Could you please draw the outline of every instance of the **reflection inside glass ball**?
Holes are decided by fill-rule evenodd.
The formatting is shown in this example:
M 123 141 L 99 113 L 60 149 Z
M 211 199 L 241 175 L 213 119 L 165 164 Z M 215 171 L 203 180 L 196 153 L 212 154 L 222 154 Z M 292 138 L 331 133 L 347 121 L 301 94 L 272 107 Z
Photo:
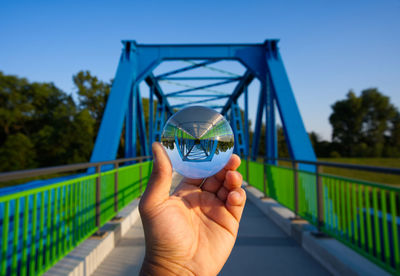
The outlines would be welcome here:
M 221 114 L 209 108 L 200 106 L 191 106 L 183 109 L 174 114 L 167 122 L 162 133 L 161 142 L 165 149 L 171 161 L 173 168 L 179 173 L 190 178 L 204 178 L 213 175 L 223 168 L 229 160 L 232 154 L 234 145 L 234 138 L 232 130 L 229 124 Z

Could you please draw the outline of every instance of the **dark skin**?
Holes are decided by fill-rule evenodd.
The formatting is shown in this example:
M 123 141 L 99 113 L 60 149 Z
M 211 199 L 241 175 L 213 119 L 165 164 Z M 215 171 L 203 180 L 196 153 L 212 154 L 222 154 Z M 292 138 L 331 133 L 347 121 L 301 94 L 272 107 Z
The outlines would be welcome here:
M 240 164 L 240 158 L 234 154 L 223 169 L 215 175 L 208 178 L 200 189 L 201 179 L 194 179 L 184 178 L 171 196 L 169 195 L 172 179 L 172 167 L 166 152 L 159 143 L 153 143 L 153 154 L 154 158 L 153 171 L 146 190 L 139 205 L 139 209 L 142 219 L 146 243 L 146 252 L 141 271 L 141 275 L 217 275 L 220 271 L 228 258 L 235 242 L 241 217 L 246 199 L 245 191 L 241 188 L 242 180 L 241 174 L 236 171 Z

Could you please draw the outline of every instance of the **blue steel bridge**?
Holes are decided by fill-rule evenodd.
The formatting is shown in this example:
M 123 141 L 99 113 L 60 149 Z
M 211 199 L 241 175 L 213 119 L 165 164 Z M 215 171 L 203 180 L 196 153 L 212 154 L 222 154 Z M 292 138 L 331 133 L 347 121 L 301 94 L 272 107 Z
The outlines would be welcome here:
M 266 273 L 275 274 L 393 274 L 400 275 L 400 195 L 398 187 L 326 174 L 323 169 L 327 166 L 368 171 L 385 174 L 400 174 L 397 169 L 318 162 L 303 123 L 278 47 L 278 40 L 268 39 L 262 43 L 250 44 L 185 44 L 173 45 L 139 44 L 131 39 L 123 41 L 122 53 L 92 154 L 90 163 L 5 173 L 0 174 L 1 182 L 69 172 L 69 175 L 0 189 L 0 275 L 79 275 L 132 275 L 140 265 L 144 250 L 139 218 L 135 207 L 146 186 L 152 167 L 150 147 L 154 141 L 159 141 L 166 119 L 183 107 L 198 105 L 211 107 L 227 118 L 231 125 L 235 140 L 234 150 L 243 160 L 238 170 L 242 173 L 249 198 L 239 231 L 239 236 L 231 256 L 220 274 L 239 275 L 246 273 L 262 275 Z M 211 153 L 216 145 L 208 141 L 200 143 L 195 139 L 186 139 L 188 144 L 181 144 L 180 153 L 190 159 L 208 158 L 193 150 L 202 147 L 205 154 Z M 290 156 L 286 161 L 278 159 L 276 117 L 280 118 Z M 141 96 L 143 84 L 147 85 L 149 92 L 149 118 L 146 124 Z M 217 68 L 220 62 L 236 62 L 244 71 L 240 75 Z M 161 64 L 176 61 L 186 65 L 168 72 L 156 73 Z M 249 105 L 249 87 L 255 81 L 259 83 L 256 106 Z M 125 158 L 116 160 L 121 133 L 125 133 Z M 259 157 L 262 123 L 265 123 L 265 156 Z M 183 83 L 184 89 L 167 92 L 163 83 Z M 256 111 L 252 140 L 249 134 L 249 110 Z M 182 133 L 174 139 L 188 138 L 191 134 Z M 201 75 L 194 73 L 201 69 L 209 74 Z

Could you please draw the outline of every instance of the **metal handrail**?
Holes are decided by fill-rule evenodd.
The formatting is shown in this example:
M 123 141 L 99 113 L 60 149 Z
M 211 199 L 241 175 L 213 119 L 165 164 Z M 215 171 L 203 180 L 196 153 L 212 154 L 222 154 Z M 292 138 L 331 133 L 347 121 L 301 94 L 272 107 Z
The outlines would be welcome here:
M 332 162 L 320 161 L 295 160 L 294 159 L 286 158 L 264 158 L 264 160 L 269 160 L 284 161 L 292 163 L 299 163 L 312 165 L 321 166 L 334 167 L 347 169 L 362 170 L 366 171 L 382 173 L 386 173 L 400 175 L 400 169 L 396 168 L 384 167 L 374 166 L 364 165 L 348 164 Z
M 151 159 L 153 156 L 139 156 L 141 157 L 127 158 L 120 159 L 98 162 L 91 162 L 75 164 L 50 167 L 36 169 L 24 170 L 10 172 L 0 173 L 0 182 L 4 182 L 8 181 L 21 179 L 45 175 L 58 173 L 65 172 L 74 171 L 111 164 L 115 165 L 116 164 L 133 161 L 141 161 L 145 159 Z
M 264 158 L 264 165 L 268 164 L 267 161 L 271 160 L 276 161 L 280 161 L 291 162 L 294 173 L 294 212 L 297 218 L 299 212 L 298 189 L 299 191 L 298 182 L 299 164 L 303 164 L 314 165 L 316 168 L 315 174 L 316 176 L 317 208 L 317 228 L 320 233 L 323 225 L 324 215 L 324 205 L 322 181 L 322 166 L 324 166 L 340 168 L 356 170 L 360 170 L 372 172 L 392 174 L 396 175 L 400 175 L 400 169 L 394 168 L 372 166 L 349 164 L 337 163 L 333 162 L 300 160 L 298 160 L 287 158 Z M 398 188 L 391 185 L 385 184 L 380 184 L 380 186 L 390 188 Z M 266 194 L 265 179 L 264 180 L 264 194 Z M 248 173 L 248 167 L 247 170 Z

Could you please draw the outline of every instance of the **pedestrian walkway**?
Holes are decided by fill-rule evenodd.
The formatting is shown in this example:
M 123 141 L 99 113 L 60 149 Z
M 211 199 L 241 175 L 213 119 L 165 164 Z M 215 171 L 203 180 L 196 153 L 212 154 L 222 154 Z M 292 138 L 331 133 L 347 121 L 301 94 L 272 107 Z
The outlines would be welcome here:
M 143 260 L 145 251 L 144 236 L 141 220 L 139 218 L 137 221 L 131 228 L 124 237 L 121 238 L 116 246 L 112 251 L 96 270 L 93 275 L 98 276 L 127 276 L 138 275 L 140 270 L 141 265 Z
M 220 274 L 223 275 L 329 275 L 329 273 L 296 243 L 293 239 L 288 236 L 256 207 L 252 202 L 248 200 L 245 208 L 240 226 L 238 238 L 231 255 Z M 138 275 L 145 251 L 144 242 L 144 237 L 141 222 L 139 219 L 125 236 L 121 239 L 117 245 L 105 260 L 94 273 L 95 276 L 128 275 Z
M 238 237 L 230 257 L 219 275 L 308 275 L 330 275 L 328 271 L 326 270 L 296 243 L 296 241 L 287 235 L 272 221 L 266 216 L 248 199 L 246 204 L 240 225 Z

